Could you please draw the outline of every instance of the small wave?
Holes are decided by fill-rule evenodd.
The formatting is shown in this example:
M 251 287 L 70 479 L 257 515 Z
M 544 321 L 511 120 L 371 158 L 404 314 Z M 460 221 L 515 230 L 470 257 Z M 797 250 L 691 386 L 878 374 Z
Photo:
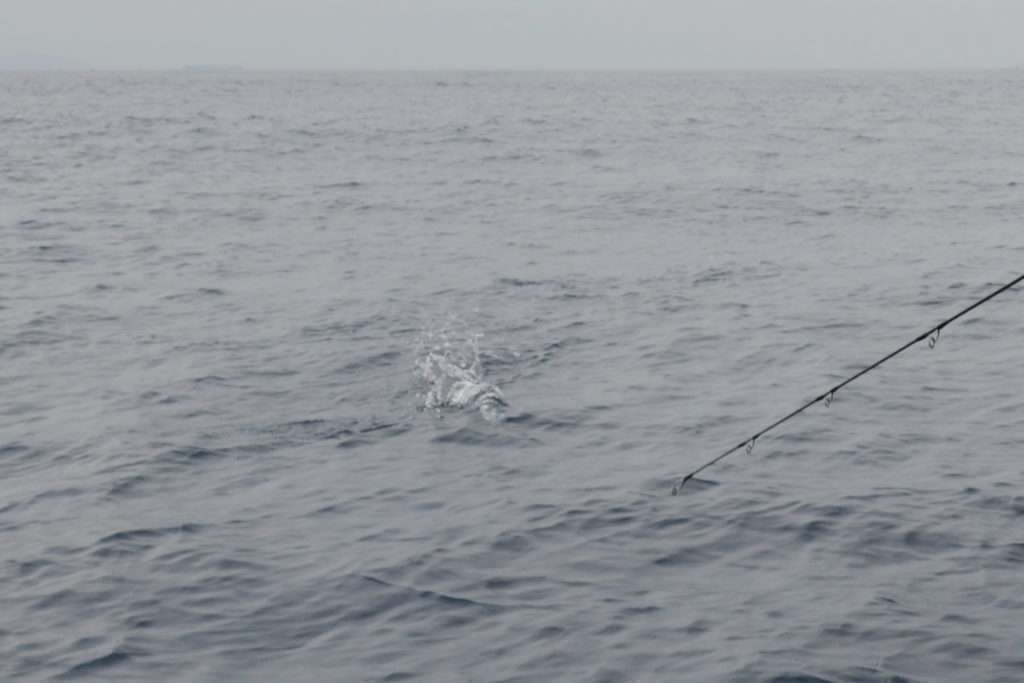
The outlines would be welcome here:
M 16 226 L 23 229 L 28 229 L 35 230 L 49 228 L 58 226 L 58 224 L 54 222 L 35 220 L 37 219 L 25 219 L 17 222 Z M 45 244 L 38 248 L 44 251 L 47 247 Z
M 169 460 L 185 463 L 193 463 L 226 457 L 229 453 L 223 449 L 211 449 L 195 446 L 187 446 L 174 448 L 163 454 L 163 457 Z
M 442 434 L 433 438 L 432 442 L 436 443 L 465 445 L 472 446 L 485 446 L 498 448 L 503 447 L 520 447 L 537 445 L 539 443 L 536 439 L 510 434 L 504 434 L 474 429 L 467 427 L 462 427 L 453 431 Z M 492 422 L 501 418 L 488 418 L 485 413 L 485 418 Z
M 498 285 L 506 287 L 524 287 L 539 286 L 544 284 L 544 282 L 537 280 L 526 279 L 511 277 L 502 277 L 497 280 Z
M 130 660 L 131 656 L 124 652 L 117 650 L 107 654 L 76 665 L 62 674 L 59 679 L 66 680 L 70 680 L 95 676 L 100 674 L 100 673 Z
M 325 184 L 321 184 L 314 186 L 318 189 L 323 189 L 327 190 L 334 189 L 356 189 L 364 186 L 363 182 L 353 180 L 351 181 L 345 181 Z
M 338 374 L 354 374 L 386 367 L 392 364 L 402 356 L 400 352 L 393 350 L 387 350 L 376 353 L 370 354 L 362 358 L 357 359 L 347 363 L 338 369 Z
M 814 675 L 799 673 L 786 673 L 773 677 L 769 683 L 833 683 L 829 679 L 825 679 Z
M 735 274 L 731 269 L 717 268 L 709 268 L 700 273 L 694 278 L 693 283 L 696 286 L 706 284 L 715 283 L 729 279 Z

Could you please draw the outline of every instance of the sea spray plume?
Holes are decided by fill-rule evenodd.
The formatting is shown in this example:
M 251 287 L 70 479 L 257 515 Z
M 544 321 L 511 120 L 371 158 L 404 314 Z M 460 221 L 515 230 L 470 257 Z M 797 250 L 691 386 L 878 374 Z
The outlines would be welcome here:
M 744 450 L 749 454 L 754 448 L 758 439 L 763 435 L 795 417 L 819 402 L 824 402 L 829 407 L 835 399 L 836 392 L 915 345 L 927 339 L 930 348 L 934 348 L 938 342 L 942 331 L 945 327 L 982 305 L 1024 281 L 1023 274 L 952 316 L 939 323 L 897 349 L 814 398 L 740 443 L 713 458 L 683 477 L 673 486 L 672 495 L 677 495 L 688 482 L 701 472 L 740 450 Z
M 485 379 L 484 367 L 480 350 L 481 333 L 467 333 L 465 324 L 455 317 L 439 329 L 424 331 L 419 341 L 415 364 L 415 373 L 423 383 L 423 407 L 439 411 L 447 408 L 456 409 L 477 409 L 486 420 L 494 422 L 504 418 L 504 409 L 507 404 L 499 387 Z

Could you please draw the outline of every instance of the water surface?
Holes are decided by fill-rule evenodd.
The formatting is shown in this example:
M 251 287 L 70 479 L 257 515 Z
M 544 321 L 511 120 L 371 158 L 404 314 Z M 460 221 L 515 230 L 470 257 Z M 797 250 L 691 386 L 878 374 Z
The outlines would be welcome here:
M 1024 76 L 1010 71 L 903 73 L 112 73 L 0 74 L 0 679 L 328 681 L 1019 681 L 1024 679 L 1024 464 L 1024 298 L 1011 292 L 876 372 L 718 467 L 673 499 L 673 480 L 1024 270 Z

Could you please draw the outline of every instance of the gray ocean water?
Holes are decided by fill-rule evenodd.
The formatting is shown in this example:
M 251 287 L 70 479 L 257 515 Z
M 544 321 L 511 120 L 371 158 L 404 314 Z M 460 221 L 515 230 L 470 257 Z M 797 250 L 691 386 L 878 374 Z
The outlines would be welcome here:
M 1024 292 L 1012 291 L 946 329 L 934 350 L 922 344 L 717 467 L 672 498 L 675 479 L 1024 271 L 1024 71 L 851 73 L 7 73 L 0 75 L 0 680 L 437 681 L 1022 682 L 1024 674 Z

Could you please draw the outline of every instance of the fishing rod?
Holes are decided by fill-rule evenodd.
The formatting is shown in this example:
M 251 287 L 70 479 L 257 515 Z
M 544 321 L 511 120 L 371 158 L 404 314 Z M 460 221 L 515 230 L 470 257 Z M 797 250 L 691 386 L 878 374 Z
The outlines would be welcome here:
M 740 450 L 745 450 L 749 455 L 760 437 L 799 415 L 815 404 L 823 401 L 828 407 L 832 403 L 837 392 L 864 375 L 869 373 L 913 346 L 927 339 L 930 348 L 934 348 L 944 328 L 975 309 L 1024 281 L 1024 274 L 1006 284 L 954 315 L 939 323 L 884 357 L 861 370 L 748 438 L 705 463 L 685 476 L 673 486 L 672 495 L 677 495 L 688 482 L 701 472 Z

